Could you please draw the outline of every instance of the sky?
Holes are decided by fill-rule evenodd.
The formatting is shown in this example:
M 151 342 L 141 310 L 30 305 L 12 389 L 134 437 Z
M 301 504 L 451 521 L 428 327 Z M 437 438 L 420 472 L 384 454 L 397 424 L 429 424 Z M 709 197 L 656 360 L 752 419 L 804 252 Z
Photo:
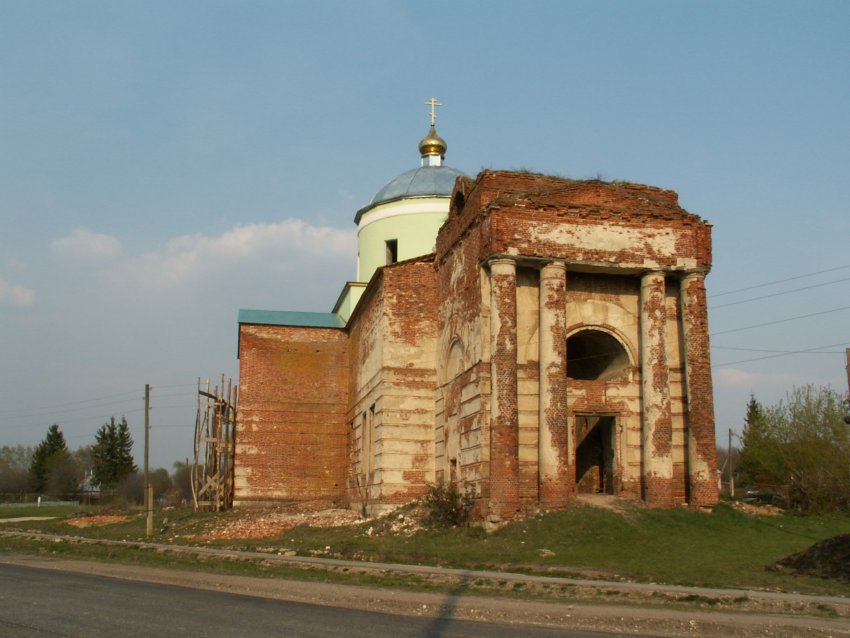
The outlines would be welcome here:
M 239 308 L 330 312 L 344 282 L 356 277 L 356 212 L 389 180 L 420 163 L 417 146 L 430 124 L 425 99 L 439 98 L 437 129 L 448 144 L 446 163 L 473 176 L 482 169 L 523 169 L 571 177 L 634 181 L 676 190 L 683 207 L 713 224 L 714 266 L 707 280 L 718 440 L 725 442 L 729 428 L 740 433 L 748 397 L 775 404 L 797 385 L 816 384 L 847 392 L 844 349 L 850 345 L 850 218 L 847 191 L 850 149 L 850 3 L 839 1 L 564 1 L 296 2 L 249 0 L 52 0 L 0 0 L 0 445 L 36 445 L 57 422 L 70 448 L 93 444 L 95 431 L 112 416 L 128 418 L 139 464 L 144 450 L 144 385 L 151 385 L 151 466 L 169 468 L 192 455 L 198 379 L 238 378 L 237 315 Z

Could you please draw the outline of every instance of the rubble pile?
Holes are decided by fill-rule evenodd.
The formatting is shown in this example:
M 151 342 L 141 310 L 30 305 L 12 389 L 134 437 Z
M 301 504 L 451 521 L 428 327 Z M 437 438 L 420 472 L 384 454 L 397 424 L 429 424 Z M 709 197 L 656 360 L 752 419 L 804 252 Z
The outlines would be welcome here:
M 323 508 L 310 503 L 302 506 L 267 509 L 244 509 L 233 512 L 234 516 L 215 523 L 202 534 L 205 539 L 238 539 L 275 537 L 284 531 L 299 526 L 322 527 L 334 527 L 354 525 L 364 522 L 362 518 L 357 512 L 348 509 L 332 508 Z
M 375 525 L 371 526 L 365 531 L 365 535 L 371 537 L 376 537 L 389 535 L 396 536 L 412 536 L 423 529 L 420 518 L 415 512 L 391 514 L 382 519 Z
M 776 516 L 780 515 L 785 511 L 780 508 L 769 504 L 758 504 L 746 503 L 742 501 L 735 501 L 731 504 L 733 508 L 744 513 L 753 515 L 770 516 Z

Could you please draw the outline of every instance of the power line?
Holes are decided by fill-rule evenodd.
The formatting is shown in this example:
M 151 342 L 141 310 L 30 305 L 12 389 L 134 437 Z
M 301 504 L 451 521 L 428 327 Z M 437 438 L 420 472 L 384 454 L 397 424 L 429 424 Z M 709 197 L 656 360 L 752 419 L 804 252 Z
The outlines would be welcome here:
M 29 408 L 17 408 L 0 410 L 0 414 L 9 414 L 17 412 L 31 412 L 55 409 L 64 409 L 69 406 L 80 405 L 113 399 L 120 397 L 128 397 L 124 400 L 131 401 L 131 395 L 139 393 L 135 390 L 101 397 L 50 405 L 41 406 Z
M 118 405 L 135 401 L 143 401 L 143 395 L 137 390 L 131 390 L 120 393 L 76 401 L 25 408 L 12 408 L 0 409 L 0 416 L 12 418 L 22 418 L 30 416 L 47 418 L 53 415 L 60 415 L 70 411 L 78 411 L 88 409 L 96 409 L 108 405 Z M 189 383 L 185 384 L 172 384 L 156 386 L 164 389 L 197 387 L 197 383 Z M 157 395 L 161 397 L 186 396 L 186 393 L 168 393 Z M 109 400 L 125 397 L 121 400 L 111 401 Z M 90 405 L 99 403 L 101 405 Z M 51 410 L 55 411 L 43 413 Z
M 55 416 L 55 414 L 49 415 L 33 415 L 26 417 L 31 421 L 28 423 L 13 425 L 4 425 L 4 429 L 18 429 L 39 427 L 40 424 L 48 421 L 55 421 L 51 418 L 46 418 L 49 416 Z M 64 418 L 55 420 L 56 421 L 61 421 L 61 425 L 106 419 L 109 419 L 115 415 L 114 411 L 112 414 L 79 416 L 81 417 L 68 419 Z M 122 415 L 133 414 L 142 411 L 143 407 L 120 410 Z M 33 422 L 37 419 L 45 419 L 38 423 Z
M 850 264 L 813 272 L 773 281 L 753 285 L 746 287 L 709 295 L 709 299 L 728 295 L 778 284 L 805 278 L 822 274 L 850 268 Z
M 712 364 L 712 367 L 721 367 L 769 359 L 782 357 L 794 354 L 828 354 L 823 352 L 815 352 L 823 347 L 818 347 L 809 349 L 794 351 L 780 351 L 769 355 L 736 361 Z M 832 355 L 836 353 L 828 353 Z M 835 347 L 833 346 L 825 346 L 828 347 Z
M 820 354 L 827 354 L 831 355 L 840 354 L 844 352 L 843 350 L 824 350 L 827 348 L 845 346 L 847 342 L 828 345 L 805 350 L 785 350 L 765 349 L 723 346 L 711 346 L 712 350 L 725 350 L 751 352 L 756 352 L 780 354 L 797 354 L 801 353 Z
M 709 335 L 712 337 L 719 335 L 743 331 L 755 328 L 785 323 L 801 319 L 829 314 L 850 309 L 850 305 L 829 310 L 806 314 L 773 321 L 760 323 L 742 327 L 713 332 Z
M 152 404 L 151 409 L 152 411 L 168 409 L 187 408 L 195 408 L 197 404 L 193 403 L 191 404 L 185 403 L 187 404 L 176 404 L 158 405 Z
M 717 305 L 711 305 L 709 309 L 714 310 L 721 308 L 747 303 L 758 300 L 780 296 L 813 289 L 847 281 L 850 281 L 850 277 L 836 280 L 784 291 L 769 294 Z
M 139 399 L 125 399 L 125 400 L 102 403 L 97 405 L 85 406 L 78 405 L 74 407 L 62 409 L 55 409 L 48 412 L 41 410 L 36 410 L 30 413 L 23 412 L 16 414 L 10 414 L 2 415 L 4 419 L 18 419 L 23 418 L 44 419 L 48 419 L 73 413 L 94 410 L 100 410 L 111 405 L 126 405 L 134 403 Z
M 172 388 L 191 387 L 196 388 L 198 383 L 195 382 L 191 383 L 176 384 L 151 386 L 152 389 L 157 388 L 155 389 Z

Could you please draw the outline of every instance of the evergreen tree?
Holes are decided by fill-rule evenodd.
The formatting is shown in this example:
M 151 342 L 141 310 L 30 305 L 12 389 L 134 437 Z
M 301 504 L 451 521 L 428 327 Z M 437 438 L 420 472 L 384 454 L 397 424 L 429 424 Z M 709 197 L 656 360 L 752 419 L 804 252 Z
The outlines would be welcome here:
M 766 458 L 770 453 L 770 437 L 767 431 L 767 424 L 764 418 L 764 409 L 752 393 L 747 405 L 744 427 L 741 440 L 742 446 L 739 457 L 738 470 L 740 481 L 745 484 L 764 482 L 765 476 L 764 467 Z
M 92 470 L 94 483 L 107 490 L 115 488 L 123 479 L 137 470 L 132 454 L 133 440 L 125 417 L 118 423 L 113 416 L 109 423 L 104 424 L 97 432 L 95 436 L 96 441 L 92 449 L 93 465 Z
M 63 434 L 56 423 L 49 428 L 44 440 L 35 448 L 30 466 L 30 478 L 32 489 L 37 493 L 44 492 L 47 488 L 51 469 L 62 464 L 69 455 Z

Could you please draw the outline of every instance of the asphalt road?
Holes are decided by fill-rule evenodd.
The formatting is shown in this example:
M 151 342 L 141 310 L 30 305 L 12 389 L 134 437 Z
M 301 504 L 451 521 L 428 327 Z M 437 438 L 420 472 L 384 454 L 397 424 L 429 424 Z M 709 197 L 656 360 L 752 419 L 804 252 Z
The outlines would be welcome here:
M 244 638 L 281 636 L 297 638 L 308 637 L 334 637 L 357 638 L 369 636 L 456 638 L 479 636 L 490 638 L 529 637 L 606 638 L 613 634 L 574 632 L 545 628 L 498 624 L 451 619 L 451 601 L 437 618 L 404 616 L 283 601 L 168 585 L 4 564 L 0 568 L 0 636 L 27 638 L 60 636 L 65 637 L 129 638 L 136 637 L 177 637 Z

